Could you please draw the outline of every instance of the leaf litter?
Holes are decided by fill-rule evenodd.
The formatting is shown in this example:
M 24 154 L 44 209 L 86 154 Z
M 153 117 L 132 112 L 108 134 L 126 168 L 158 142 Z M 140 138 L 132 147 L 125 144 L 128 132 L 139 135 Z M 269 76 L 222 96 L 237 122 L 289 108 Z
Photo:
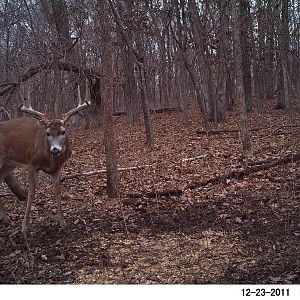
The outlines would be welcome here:
M 187 128 L 180 124 L 181 117 L 179 112 L 152 116 L 157 150 L 149 152 L 146 146 L 143 123 L 132 126 L 122 117 L 116 123 L 116 138 L 120 167 L 151 165 L 151 167 L 129 170 L 120 172 L 121 199 L 107 199 L 105 191 L 106 179 L 104 174 L 69 179 L 63 182 L 63 208 L 68 225 L 65 230 L 61 230 L 55 217 L 56 206 L 53 200 L 51 182 L 47 176 L 40 174 L 39 187 L 31 216 L 30 233 L 26 244 L 19 231 L 24 213 L 24 205 L 20 205 L 11 195 L 1 199 L 8 212 L 10 224 L 0 223 L 0 283 L 116 283 L 157 284 L 180 283 L 200 284 L 209 283 L 299 283 L 300 263 L 298 255 L 300 248 L 300 189 L 299 162 L 289 163 L 252 174 L 241 179 L 232 179 L 191 190 L 187 187 L 196 180 L 206 180 L 269 159 L 273 159 L 297 152 L 299 135 L 296 127 L 283 129 L 278 133 L 275 128 L 291 123 L 290 116 L 283 111 L 269 109 L 261 115 L 253 113 L 249 117 L 251 128 L 260 127 L 264 129 L 252 133 L 254 155 L 245 159 L 241 154 L 241 147 L 237 134 L 197 135 L 199 120 L 197 109 L 193 108 L 190 113 L 191 125 Z M 102 129 L 93 128 L 89 130 L 74 130 L 72 134 L 73 155 L 62 170 L 64 175 L 105 169 L 105 160 Z M 214 129 L 230 128 L 235 130 L 238 125 L 237 113 L 231 112 L 226 123 L 213 125 Z M 147 192 L 156 193 L 177 188 L 182 191 L 180 196 L 173 195 L 152 197 L 146 197 Z M 22 183 L 26 185 L 26 169 L 15 172 Z M 292 122 L 296 124 L 300 121 L 299 115 L 294 114 Z M 1 193 L 9 193 L 8 189 L 1 183 Z M 141 194 L 136 198 L 126 197 L 129 194 Z

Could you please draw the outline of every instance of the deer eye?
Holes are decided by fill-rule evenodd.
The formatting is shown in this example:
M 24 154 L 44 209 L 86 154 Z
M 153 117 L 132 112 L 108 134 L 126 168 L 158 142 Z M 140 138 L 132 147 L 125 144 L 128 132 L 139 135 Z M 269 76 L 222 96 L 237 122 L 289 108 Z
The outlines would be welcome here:
M 65 130 L 61 130 L 60 133 L 60 135 L 65 135 L 66 131 Z
M 48 132 L 46 132 L 46 134 L 49 138 L 50 137 L 50 133 Z

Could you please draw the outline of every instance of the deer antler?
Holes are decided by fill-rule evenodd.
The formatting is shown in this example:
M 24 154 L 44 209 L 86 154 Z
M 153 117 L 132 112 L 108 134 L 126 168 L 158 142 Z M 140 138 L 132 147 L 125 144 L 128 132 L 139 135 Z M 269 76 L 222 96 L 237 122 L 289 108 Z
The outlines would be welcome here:
M 46 116 L 45 114 L 40 112 L 33 109 L 31 105 L 30 94 L 30 89 L 28 89 L 28 106 L 25 105 L 25 99 L 23 95 L 24 91 L 22 86 L 22 82 L 21 81 L 20 90 L 20 94 L 23 104 L 20 105 L 19 108 L 20 111 L 27 113 L 42 119 L 42 120 L 46 120 Z
M 78 84 L 78 105 L 76 108 L 72 109 L 68 112 L 63 115 L 63 121 L 65 122 L 73 115 L 77 113 L 82 110 L 91 105 L 91 99 L 90 90 L 88 82 L 88 80 L 86 80 L 86 92 L 84 101 L 82 104 L 82 100 L 80 91 L 80 87 Z

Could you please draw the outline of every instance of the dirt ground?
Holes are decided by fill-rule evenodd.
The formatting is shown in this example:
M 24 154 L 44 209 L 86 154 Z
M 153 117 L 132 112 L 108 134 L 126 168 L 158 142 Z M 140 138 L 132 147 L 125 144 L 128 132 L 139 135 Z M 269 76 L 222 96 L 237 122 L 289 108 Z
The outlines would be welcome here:
M 253 283 L 300 283 L 300 189 L 299 162 L 293 162 L 251 174 L 241 179 L 232 179 L 191 190 L 187 188 L 191 182 L 208 179 L 235 170 L 240 170 L 258 161 L 278 158 L 298 152 L 300 127 L 282 127 L 291 124 L 300 124 L 300 114 L 271 109 L 259 114 L 255 112 L 249 115 L 250 128 L 262 128 L 252 132 L 254 155 L 246 159 L 242 155 L 238 134 L 233 132 L 210 135 L 197 134 L 200 122 L 197 108 L 193 107 L 190 112 L 191 124 L 187 127 L 183 126 L 180 112 L 152 114 L 156 146 L 156 150 L 151 153 L 147 150 L 143 124 L 131 125 L 122 117 L 116 118 L 116 134 L 120 167 L 147 166 L 141 169 L 120 172 L 120 186 L 122 194 L 120 199 L 110 200 L 105 195 L 105 174 L 86 176 L 65 180 L 63 184 L 63 208 L 68 226 L 64 231 L 57 225 L 50 178 L 40 173 L 38 191 L 31 216 L 30 233 L 26 243 L 20 232 L 22 219 L 25 211 L 24 204 L 18 202 L 14 196 L 1 196 L 9 192 L 5 185 L 0 183 L 0 199 L 7 210 L 10 220 L 10 224 L 0 223 L 0 283 L 116 283 L 120 284 L 139 283 L 148 284 L 185 283 L 193 284 L 214 283 L 218 284 Z M 103 132 L 99 129 L 81 130 L 71 132 L 73 155 L 62 170 L 64 175 L 101 169 L 105 167 Z M 238 127 L 237 113 L 231 112 L 226 123 L 212 125 L 216 129 L 233 129 Z M 182 190 L 182 196 L 144 197 L 147 192 L 168 191 L 172 189 Z M 15 175 L 26 185 L 26 169 L 21 169 Z

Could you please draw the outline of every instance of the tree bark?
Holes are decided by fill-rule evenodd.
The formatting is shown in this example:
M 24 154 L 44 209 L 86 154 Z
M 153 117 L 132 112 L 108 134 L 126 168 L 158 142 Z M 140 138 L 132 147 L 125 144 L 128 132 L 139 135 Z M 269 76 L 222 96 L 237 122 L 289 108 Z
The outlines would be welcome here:
M 233 33 L 234 49 L 235 65 L 236 83 L 236 87 L 237 91 L 236 92 L 238 102 L 239 100 L 240 118 L 241 137 L 242 143 L 243 153 L 246 155 L 252 153 L 252 144 L 250 134 L 248 127 L 248 121 L 246 109 L 245 97 L 243 81 L 242 60 L 242 53 L 241 44 L 240 31 L 239 0 L 232 0 L 232 19 Z
M 288 25 L 289 27 L 288 12 L 288 0 L 282 0 L 282 35 L 281 44 L 282 42 L 281 49 L 281 64 L 283 80 L 283 86 L 284 108 L 285 108 L 289 109 L 290 107 L 289 86 L 288 79 L 288 63 L 289 41 L 289 30 Z
M 124 87 L 123 87 L 127 113 L 129 119 L 132 123 L 136 123 L 139 119 L 139 104 L 137 92 L 137 88 L 134 67 L 134 63 L 135 61 L 133 53 L 130 50 L 125 41 L 123 41 L 124 45 L 124 56 L 123 54 L 124 60 Z M 127 18 L 133 18 L 133 0 L 129 0 L 124 2 L 126 11 Z M 130 44 L 132 44 L 133 38 L 133 30 L 130 25 L 127 29 L 128 40 Z
M 113 198 L 117 198 L 119 195 L 119 179 L 117 167 L 117 161 L 115 139 L 114 129 L 112 116 L 113 108 L 113 88 L 112 84 L 113 76 L 113 68 L 112 64 L 113 58 L 113 51 L 111 34 L 112 30 L 111 22 L 109 17 L 110 13 L 109 6 L 106 0 L 98 0 L 100 9 L 99 15 L 102 27 L 101 26 L 102 49 L 102 62 L 103 84 L 103 92 L 104 122 L 104 141 L 107 170 L 107 188 L 106 188 L 108 197 Z
M 274 93 L 274 67 L 275 53 L 274 49 L 275 39 L 275 26 L 276 18 L 274 12 L 274 6 L 276 6 L 276 4 L 274 4 L 275 0 L 267 0 L 266 14 L 265 21 L 263 25 L 266 29 L 266 44 L 265 67 L 265 87 L 266 97 L 267 99 L 271 99 L 273 97 Z M 266 21 L 268 25 L 267 27 L 266 25 Z
M 189 0 L 188 2 L 189 8 L 191 12 L 191 20 L 192 26 L 197 52 L 197 57 L 199 61 L 199 70 L 200 70 L 199 74 L 202 79 L 203 85 L 203 91 L 205 94 L 206 103 L 205 104 L 207 108 L 208 117 L 209 121 L 217 121 L 217 117 L 216 108 L 217 104 L 216 97 L 214 94 L 215 88 L 212 78 L 212 72 L 210 64 L 208 60 L 204 37 L 205 35 L 204 28 L 201 22 L 197 8 L 195 0 Z
M 250 43 L 250 33 L 249 35 L 250 27 L 250 5 L 249 0 L 240 0 L 241 22 L 240 20 L 241 28 L 241 38 L 242 56 L 243 78 L 244 90 L 246 106 L 246 111 L 251 113 L 252 109 L 252 99 L 251 88 L 252 90 L 251 81 L 252 83 L 251 74 L 251 69 L 250 48 L 251 50 Z
M 228 5 L 227 1 L 218 0 L 218 6 L 220 17 L 220 33 L 218 55 L 218 61 L 219 65 L 218 72 L 218 80 L 217 89 L 216 93 L 217 101 L 216 113 L 217 121 L 225 121 L 226 117 L 226 111 L 229 106 L 231 94 L 231 85 L 229 73 L 229 67 L 228 63 L 229 59 L 229 43 L 228 38 L 229 24 Z
M 258 105 L 260 111 L 264 110 L 263 109 L 264 101 L 266 98 L 266 85 L 265 58 L 266 54 L 265 35 L 265 22 L 266 22 L 263 5 L 263 0 L 257 0 L 257 22 L 258 30 L 257 53 L 256 61 L 257 61 L 255 72 L 255 80 L 256 94 L 258 98 Z

